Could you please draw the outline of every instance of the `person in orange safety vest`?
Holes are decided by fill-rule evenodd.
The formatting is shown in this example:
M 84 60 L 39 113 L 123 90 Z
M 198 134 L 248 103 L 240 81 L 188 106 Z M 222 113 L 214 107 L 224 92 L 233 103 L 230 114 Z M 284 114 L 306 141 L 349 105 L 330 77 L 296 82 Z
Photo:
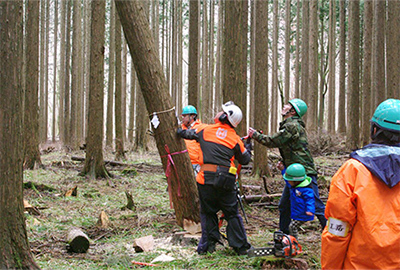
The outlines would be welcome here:
M 201 168 L 196 178 L 199 193 L 201 210 L 206 215 L 206 230 L 208 241 L 207 249 L 203 253 L 207 252 L 211 253 L 215 251 L 216 243 L 220 242 L 220 236 L 217 213 L 221 209 L 228 223 L 227 230 L 227 236 L 229 245 L 240 255 L 245 255 L 251 246 L 248 242 L 244 227 L 243 222 L 238 210 L 236 178 L 236 169 L 233 161 L 236 159 L 239 163 L 244 165 L 249 163 L 251 159 L 251 153 L 247 150 L 234 128 L 239 124 L 242 119 L 242 110 L 232 102 L 228 102 L 222 105 L 223 111 L 217 114 L 215 119 L 217 123 L 210 125 L 202 125 L 195 130 L 191 129 L 182 130 L 180 127 L 177 132 L 182 138 L 195 140 L 200 143 L 201 153 L 200 160 Z
M 328 223 L 322 234 L 321 257 L 321 269 L 400 269 L 400 134 L 400 100 L 394 99 L 388 99 L 380 104 L 376 109 L 371 121 L 371 135 L 372 143 L 351 153 L 350 157 L 336 173 L 332 179 L 325 213 Z

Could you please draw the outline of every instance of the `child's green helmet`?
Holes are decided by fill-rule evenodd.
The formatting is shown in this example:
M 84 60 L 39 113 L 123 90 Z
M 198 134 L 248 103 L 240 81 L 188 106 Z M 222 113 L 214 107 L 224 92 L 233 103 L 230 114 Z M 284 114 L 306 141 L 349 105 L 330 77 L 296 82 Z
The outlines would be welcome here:
M 306 103 L 303 100 L 299 99 L 293 99 L 289 101 L 288 101 L 293 107 L 299 116 L 301 117 L 306 113 L 308 108 Z
M 185 106 L 182 111 L 182 115 L 191 114 L 196 114 L 197 116 L 197 111 L 195 107 L 191 105 L 187 105 L 189 106 Z
M 288 181 L 302 181 L 306 179 L 306 175 L 304 166 L 298 163 L 294 163 L 287 167 L 285 174 L 283 176 L 284 179 Z
M 371 122 L 373 122 L 377 124 L 380 128 L 395 132 L 397 133 L 400 132 L 400 100 L 396 99 L 388 99 L 379 104 L 379 105 L 376 109 L 372 117 Z

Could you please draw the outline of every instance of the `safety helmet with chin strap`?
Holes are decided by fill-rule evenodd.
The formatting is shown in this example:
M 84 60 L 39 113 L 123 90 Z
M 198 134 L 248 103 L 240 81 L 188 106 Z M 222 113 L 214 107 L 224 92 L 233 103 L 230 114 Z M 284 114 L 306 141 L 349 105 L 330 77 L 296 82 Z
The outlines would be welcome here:
M 197 115 L 197 111 L 195 107 L 191 105 L 187 105 L 189 106 L 185 106 L 182 110 L 181 116 L 182 115 L 193 114 Z
M 308 108 L 306 103 L 303 100 L 299 99 L 293 99 L 287 102 L 292 105 L 297 114 L 301 117 L 306 113 Z
M 237 127 L 241 121 L 243 116 L 241 109 L 236 105 L 235 105 L 233 101 L 229 101 L 222 105 L 222 108 L 225 113 L 226 113 L 227 117 L 228 120 L 233 127 Z
M 379 105 L 376 109 L 372 117 L 371 121 L 377 125 L 382 129 L 390 131 L 397 133 L 400 133 L 400 100 L 396 99 L 388 99 L 379 104 Z
M 302 181 L 306 179 L 306 174 L 304 166 L 298 163 L 294 163 L 287 167 L 284 175 L 283 176 L 284 179 L 288 181 Z

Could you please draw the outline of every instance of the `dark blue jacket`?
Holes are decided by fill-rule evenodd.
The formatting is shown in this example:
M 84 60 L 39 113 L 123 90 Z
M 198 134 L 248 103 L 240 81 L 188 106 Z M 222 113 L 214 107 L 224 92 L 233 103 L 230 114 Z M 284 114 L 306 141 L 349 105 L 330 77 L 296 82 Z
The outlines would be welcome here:
M 315 214 L 315 203 L 314 194 L 313 190 L 311 186 L 312 179 L 309 177 L 305 177 L 307 178 L 294 188 L 286 181 L 288 186 L 290 189 L 291 214 L 291 219 L 295 220 L 306 221 L 314 220 L 314 216 L 310 216 L 305 213 L 310 212 Z

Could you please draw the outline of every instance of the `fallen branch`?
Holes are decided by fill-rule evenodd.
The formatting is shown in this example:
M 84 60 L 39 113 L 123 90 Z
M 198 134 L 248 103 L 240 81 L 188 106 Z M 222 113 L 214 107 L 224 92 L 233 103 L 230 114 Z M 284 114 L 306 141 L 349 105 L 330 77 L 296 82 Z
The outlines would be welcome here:
M 254 195 L 248 195 L 244 196 L 244 198 L 247 203 L 258 202 L 264 202 L 273 200 L 275 198 L 281 197 L 281 196 L 280 192 L 279 194 L 272 194 Z

